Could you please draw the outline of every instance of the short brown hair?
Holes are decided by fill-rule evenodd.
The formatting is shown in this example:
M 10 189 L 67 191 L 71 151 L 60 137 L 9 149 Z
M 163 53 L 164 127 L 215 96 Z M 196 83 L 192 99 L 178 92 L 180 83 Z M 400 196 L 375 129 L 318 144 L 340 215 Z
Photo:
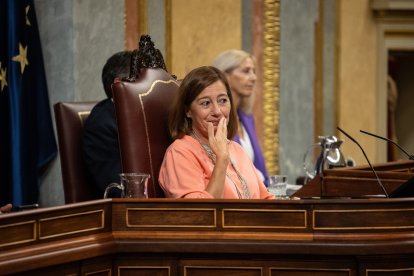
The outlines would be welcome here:
M 216 68 L 211 66 L 203 66 L 194 69 L 188 73 L 182 81 L 177 93 L 174 104 L 169 117 L 169 130 L 172 138 L 175 139 L 180 138 L 186 134 L 190 134 L 192 130 L 192 123 L 191 118 L 187 118 L 186 113 L 189 109 L 191 104 L 204 89 L 217 81 L 221 81 L 224 85 L 231 104 L 231 108 L 229 117 L 227 138 L 232 139 L 237 132 L 238 124 L 238 120 L 236 110 L 234 106 L 231 91 L 226 77 L 223 72 Z

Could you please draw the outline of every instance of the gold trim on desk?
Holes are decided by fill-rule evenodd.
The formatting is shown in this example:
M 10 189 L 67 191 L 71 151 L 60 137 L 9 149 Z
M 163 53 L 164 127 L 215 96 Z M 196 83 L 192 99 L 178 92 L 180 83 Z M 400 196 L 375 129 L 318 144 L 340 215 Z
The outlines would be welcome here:
M 334 269 L 336 268 L 329 269 L 319 268 L 299 268 L 281 267 L 270 267 L 269 270 L 269 275 L 271 275 L 271 271 L 274 270 L 279 271 L 277 270 L 291 271 L 295 271 L 308 272 L 306 271 L 313 272 L 319 271 L 328 272 L 348 272 L 348 275 L 352 275 L 352 271 L 351 269 L 343 268 Z
M 102 270 L 87 272 L 83 275 L 87 276 L 92 275 L 105 272 L 110 272 L 107 275 L 111 276 L 112 274 L 112 269 L 104 269 Z
M 405 212 L 409 211 L 414 213 L 414 209 L 361 209 L 357 210 L 314 210 L 312 214 L 313 218 L 313 224 L 312 226 L 314 230 L 352 230 L 350 229 L 356 230 L 360 229 L 360 230 L 383 229 L 409 229 L 414 228 L 414 220 L 412 220 L 412 225 L 397 226 L 393 225 L 381 226 L 353 226 L 345 227 L 347 226 L 341 227 L 331 227 L 327 226 L 323 227 L 317 226 L 317 214 L 330 213 L 340 213 L 344 214 L 348 213 L 349 214 L 355 213 L 372 213 L 376 212 L 379 213 L 394 212 L 398 212 L 398 215 L 401 215 L 401 212 Z M 369 217 L 365 214 L 364 218 L 361 217 L 360 220 L 366 222 Z M 383 221 L 388 222 L 391 220 L 380 220 Z M 329 222 L 329 219 L 324 220 Z M 349 220 L 347 223 L 349 224 Z M 334 221 L 337 222 L 337 220 Z
M 8 224 L 4 225 L 0 225 L 0 230 L 2 229 L 19 226 L 23 225 L 32 224 L 32 238 L 5 243 L 0 243 L 0 248 L 3 247 L 25 243 L 35 241 L 36 239 L 36 228 L 37 224 L 35 220 L 31 220 L 33 221 L 28 221 L 17 223 Z M 4 236 L 4 231 L 3 234 Z
M 283 210 L 263 209 L 222 209 L 222 228 L 250 228 L 273 229 L 285 229 L 289 228 L 300 229 L 307 229 L 307 210 Z M 290 214 L 297 213 L 303 216 L 303 221 L 301 222 L 302 226 L 294 225 L 282 225 L 284 226 L 277 225 L 273 226 L 267 225 L 226 225 L 226 212 L 238 212 L 265 213 L 269 213 L 269 215 L 273 215 L 277 216 L 283 213 L 288 213 Z
M 125 219 L 126 217 L 126 226 L 132 228 L 141 227 L 146 228 L 150 227 L 173 228 L 203 228 L 207 227 L 209 228 L 213 228 L 217 227 L 217 213 L 216 209 L 212 208 L 126 208 Z M 145 211 L 154 212 L 185 212 L 212 212 L 211 221 L 213 222 L 210 224 L 199 225 L 195 224 L 158 224 L 154 223 L 148 224 L 135 224 L 131 223 L 130 212 L 132 211 L 137 211 L 142 215 Z
M 39 235 L 39 239 L 42 240 L 56 237 L 85 232 L 97 230 L 102 229 L 104 228 L 105 214 L 104 209 L 99 209 L 101 210 L 97 210 L 91 211 L 78 213 L 67 215 L 52 217 L 41 219 L 39 220 L 38 231 Z M 85 228 L 77 230 L 65 232 L 61 232 L 56 234 L 50 235 L 46 235 L 42 236 L 42 227 L 45 222 L 47 222 L 55 220 L 60 220 L 62 219 L 78 217 L 91 214 L 95 214 L 96 213 L 101 213 L 100 220 L 100 225 L 97 227 Z
M 202 265 L 204 266 L 191 265 L 187 265 L 189 266 L 184 266 L 184 276 L 188 276 L 187 271 L 189 269 L 208 269 L 212 270 L 223 269 L 242 270 L 253 270 L 260 271 L 260 274 L 263 275 L 263 268 L 261 267 L 246 267 L 228 266 L 210 266 Z
M 366 274 L 364 275 L 369 276 L 370 271 L 371 272 L 395 272 L 399 271 L 397 272 L 404 271 L 411 271 L 413 276 L 414 274 L 414 268 L 399 268 L 397 269 L 366 269 Z
M 169 266 L 148 266 L 142 265 L 144 266 L 118 266 L 118 274 L 116 275 L 122 275 L 121 273 L 121 269 L 155 269 L 159 269 L 168 270 L 168 275 L 171 275 L 171 267 Z

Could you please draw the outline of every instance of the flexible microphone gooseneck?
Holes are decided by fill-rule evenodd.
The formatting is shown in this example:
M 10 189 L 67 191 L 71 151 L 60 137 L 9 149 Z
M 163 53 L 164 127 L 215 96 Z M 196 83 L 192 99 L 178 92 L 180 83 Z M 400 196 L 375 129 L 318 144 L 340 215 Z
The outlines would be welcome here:
M 392 140 L 375 134 L 367 132 L 368 131 L 360 130 L 360 132 L 361 132 L 368 135 L 384 140 L 389 142 L 393 144 L 399 148 L 402 152 L 408 156 L 409 160 L 414 160 L 414 155 L 409 154 L 409 153 L 398 144 Z
M 358 145 L 358 146 L 361 150 L 370 167 L 376 178 L 378 183 L 382 189 L 386 198 L 389 198 L 389 196 L 386 190 L 377 174 L 375 170 L 371 164 L 364 150 L 360 144 L 353 138 L 343 130 L 339 127 L 337 127 L 338 130 L 346 136 L 352 141 L 356 144 Z

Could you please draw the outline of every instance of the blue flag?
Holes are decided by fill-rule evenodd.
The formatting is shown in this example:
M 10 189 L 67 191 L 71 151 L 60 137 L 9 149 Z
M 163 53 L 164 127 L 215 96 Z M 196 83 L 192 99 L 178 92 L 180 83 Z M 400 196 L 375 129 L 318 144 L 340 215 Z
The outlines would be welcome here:
M 38 202 L 39 188 L 39 179 L 49 163 L 57 155 L 57 148 L 53 130 L 40 41 L 33 0 L 0 0 L 0 205 L 10 202 L 14 205 L 31 204 Z

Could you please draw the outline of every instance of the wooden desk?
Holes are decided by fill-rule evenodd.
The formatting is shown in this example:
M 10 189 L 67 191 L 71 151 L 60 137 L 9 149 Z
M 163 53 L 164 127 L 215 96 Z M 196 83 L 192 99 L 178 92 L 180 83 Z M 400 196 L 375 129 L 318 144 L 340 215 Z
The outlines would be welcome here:
M 107 199 L 3 215 L 0 216 L 0 275 L 19 273 L 25 275 L 217 275 L 412 275 L 414 271 L 414 199 L 258 200 L 191 200 L 151 199 L 145 200 Z
M 301 198 L 318 197 L 322 197 L 326 198 L 333 197 L 346 197 L 355 198 L 379 196 L 386 196 L 373 172 L 369 166 L 360 166 L 358 167 L 349 167 L 324 170 L 323 177 L 317 176 L 309 182 L 301 189 L 297 191 L 294 195 Z M 414 197 L 414 166 L 414 160 L 407 160 L 405 161 L 397 161 L 373 165 L 378 176 L 387 193 L 390 195 L 402 188 L 407 187 L 403 184 L 409 183 L 408 189 L 403 192 L 398 192 L 405 196 Z

